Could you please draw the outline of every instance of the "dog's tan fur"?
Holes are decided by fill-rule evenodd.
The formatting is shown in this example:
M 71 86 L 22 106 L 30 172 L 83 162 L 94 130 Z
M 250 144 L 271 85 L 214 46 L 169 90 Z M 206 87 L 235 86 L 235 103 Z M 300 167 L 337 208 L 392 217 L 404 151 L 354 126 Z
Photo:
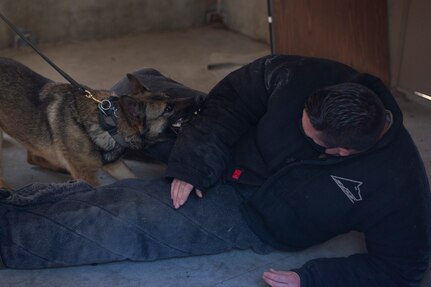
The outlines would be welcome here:
M 82 179 L 93 185 L 99 184 L 96 175 L 97 169 L 102 168 L 117 179 L 135 177 L 122 161 L 118 160 L 125 147 L 116 142 L 112 136 L 102 128 L 97 103 L 83 96 L 79 89 L 69 84 L 56 83 L 39 75 L 23 65 L 10 59 L 0 58 L 0 134 L 2 129 L 28 150 L 28 162 L 51 169 L 66 170 L 76 179 Z M 178 118 L 180 113 L 194 105 L 194 99 L 181 99 L 175 102 L 174 108 L 165 108 L 175 100 L 162 93 L 154 94 L 145 89 L 133 75 L 128 75 L 132 91 L 130 95 L 120 97 L 116 114 L 118 131 L 128 148 L 139 149 L 154 143 L 165 140 L 169 135 L 170 125 Z M 101 100 L 114 96 L 114 92 L 102 90 L 90 90 L 94 97 Z M 0 187 L 7 186 L 0 176 Z

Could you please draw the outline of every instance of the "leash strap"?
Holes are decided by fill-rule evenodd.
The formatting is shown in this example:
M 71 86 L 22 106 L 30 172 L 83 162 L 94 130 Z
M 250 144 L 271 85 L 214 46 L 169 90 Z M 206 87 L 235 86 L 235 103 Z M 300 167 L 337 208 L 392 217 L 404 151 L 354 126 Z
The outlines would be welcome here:
M 59 73 L 69 82 L 74 86 L 78 88 L 86 97 L 95 101 L 98 103 L 102 102 L 101 101 L 97 99 L 87 90 L 61 69 L 55 64 L 45 55 L 39 50 L 37 49 L 35 45 L 22 34 L 17 27 L 13 24 L 0 12 L 0 17 L 18 36 L 26 43 L 37 53 L 50 65 Z

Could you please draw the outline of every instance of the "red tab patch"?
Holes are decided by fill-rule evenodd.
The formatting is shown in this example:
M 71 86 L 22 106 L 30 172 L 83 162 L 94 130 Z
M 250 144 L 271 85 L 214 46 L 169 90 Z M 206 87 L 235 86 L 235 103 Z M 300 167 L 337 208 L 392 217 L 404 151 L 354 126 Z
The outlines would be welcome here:
M 235 169 L 232 174 L 231 178 L 237 180 L 239 179 L 243 171 L 244 170 L 236 169 Z

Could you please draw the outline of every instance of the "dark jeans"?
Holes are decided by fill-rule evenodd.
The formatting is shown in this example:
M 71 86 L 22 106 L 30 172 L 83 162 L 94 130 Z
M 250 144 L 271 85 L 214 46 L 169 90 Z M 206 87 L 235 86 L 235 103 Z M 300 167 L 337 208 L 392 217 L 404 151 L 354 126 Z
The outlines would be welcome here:
M 11 198 L 0 200 L 0 250 L 3 263 L 9 268 L 40 268 L 98 263 L 127 260 L 144 261 L 175 257 L 213 254 L 235 249 L 246 249 L 250 248 L 259 253 L 269 252 L 270 248 L 266 245 L 251 231 L 242 217 L 239 210 L 244 192 L 227 185 L 220 185 L 205 193 L 202 200 L 191 194 L 186 204 L 178 210 L 173 209 L 170 197 L 170 184 L 162 179 L 147 181 L 134 179 L 121 181 L 94 189 L 82 181 L 63 184 L 34 184 L 14 192 Z

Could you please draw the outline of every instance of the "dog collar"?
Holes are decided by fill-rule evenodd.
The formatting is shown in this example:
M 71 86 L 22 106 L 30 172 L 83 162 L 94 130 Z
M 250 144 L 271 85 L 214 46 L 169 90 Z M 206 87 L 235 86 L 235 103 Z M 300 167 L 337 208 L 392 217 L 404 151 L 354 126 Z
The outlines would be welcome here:
M 117 109 L 118 111 L 117 104 L 119 99 L 116 95 L 109 98 L 104 100 L 103 100 L 98 104 L 99 112 L 99 116 L 102 128 L 110 134 L 110 135 L 117 143 L 123 147 L 127 147 L 127 144 L 123 138 L 118 132 L 117 123 L 118 123 L 117 118 Z

